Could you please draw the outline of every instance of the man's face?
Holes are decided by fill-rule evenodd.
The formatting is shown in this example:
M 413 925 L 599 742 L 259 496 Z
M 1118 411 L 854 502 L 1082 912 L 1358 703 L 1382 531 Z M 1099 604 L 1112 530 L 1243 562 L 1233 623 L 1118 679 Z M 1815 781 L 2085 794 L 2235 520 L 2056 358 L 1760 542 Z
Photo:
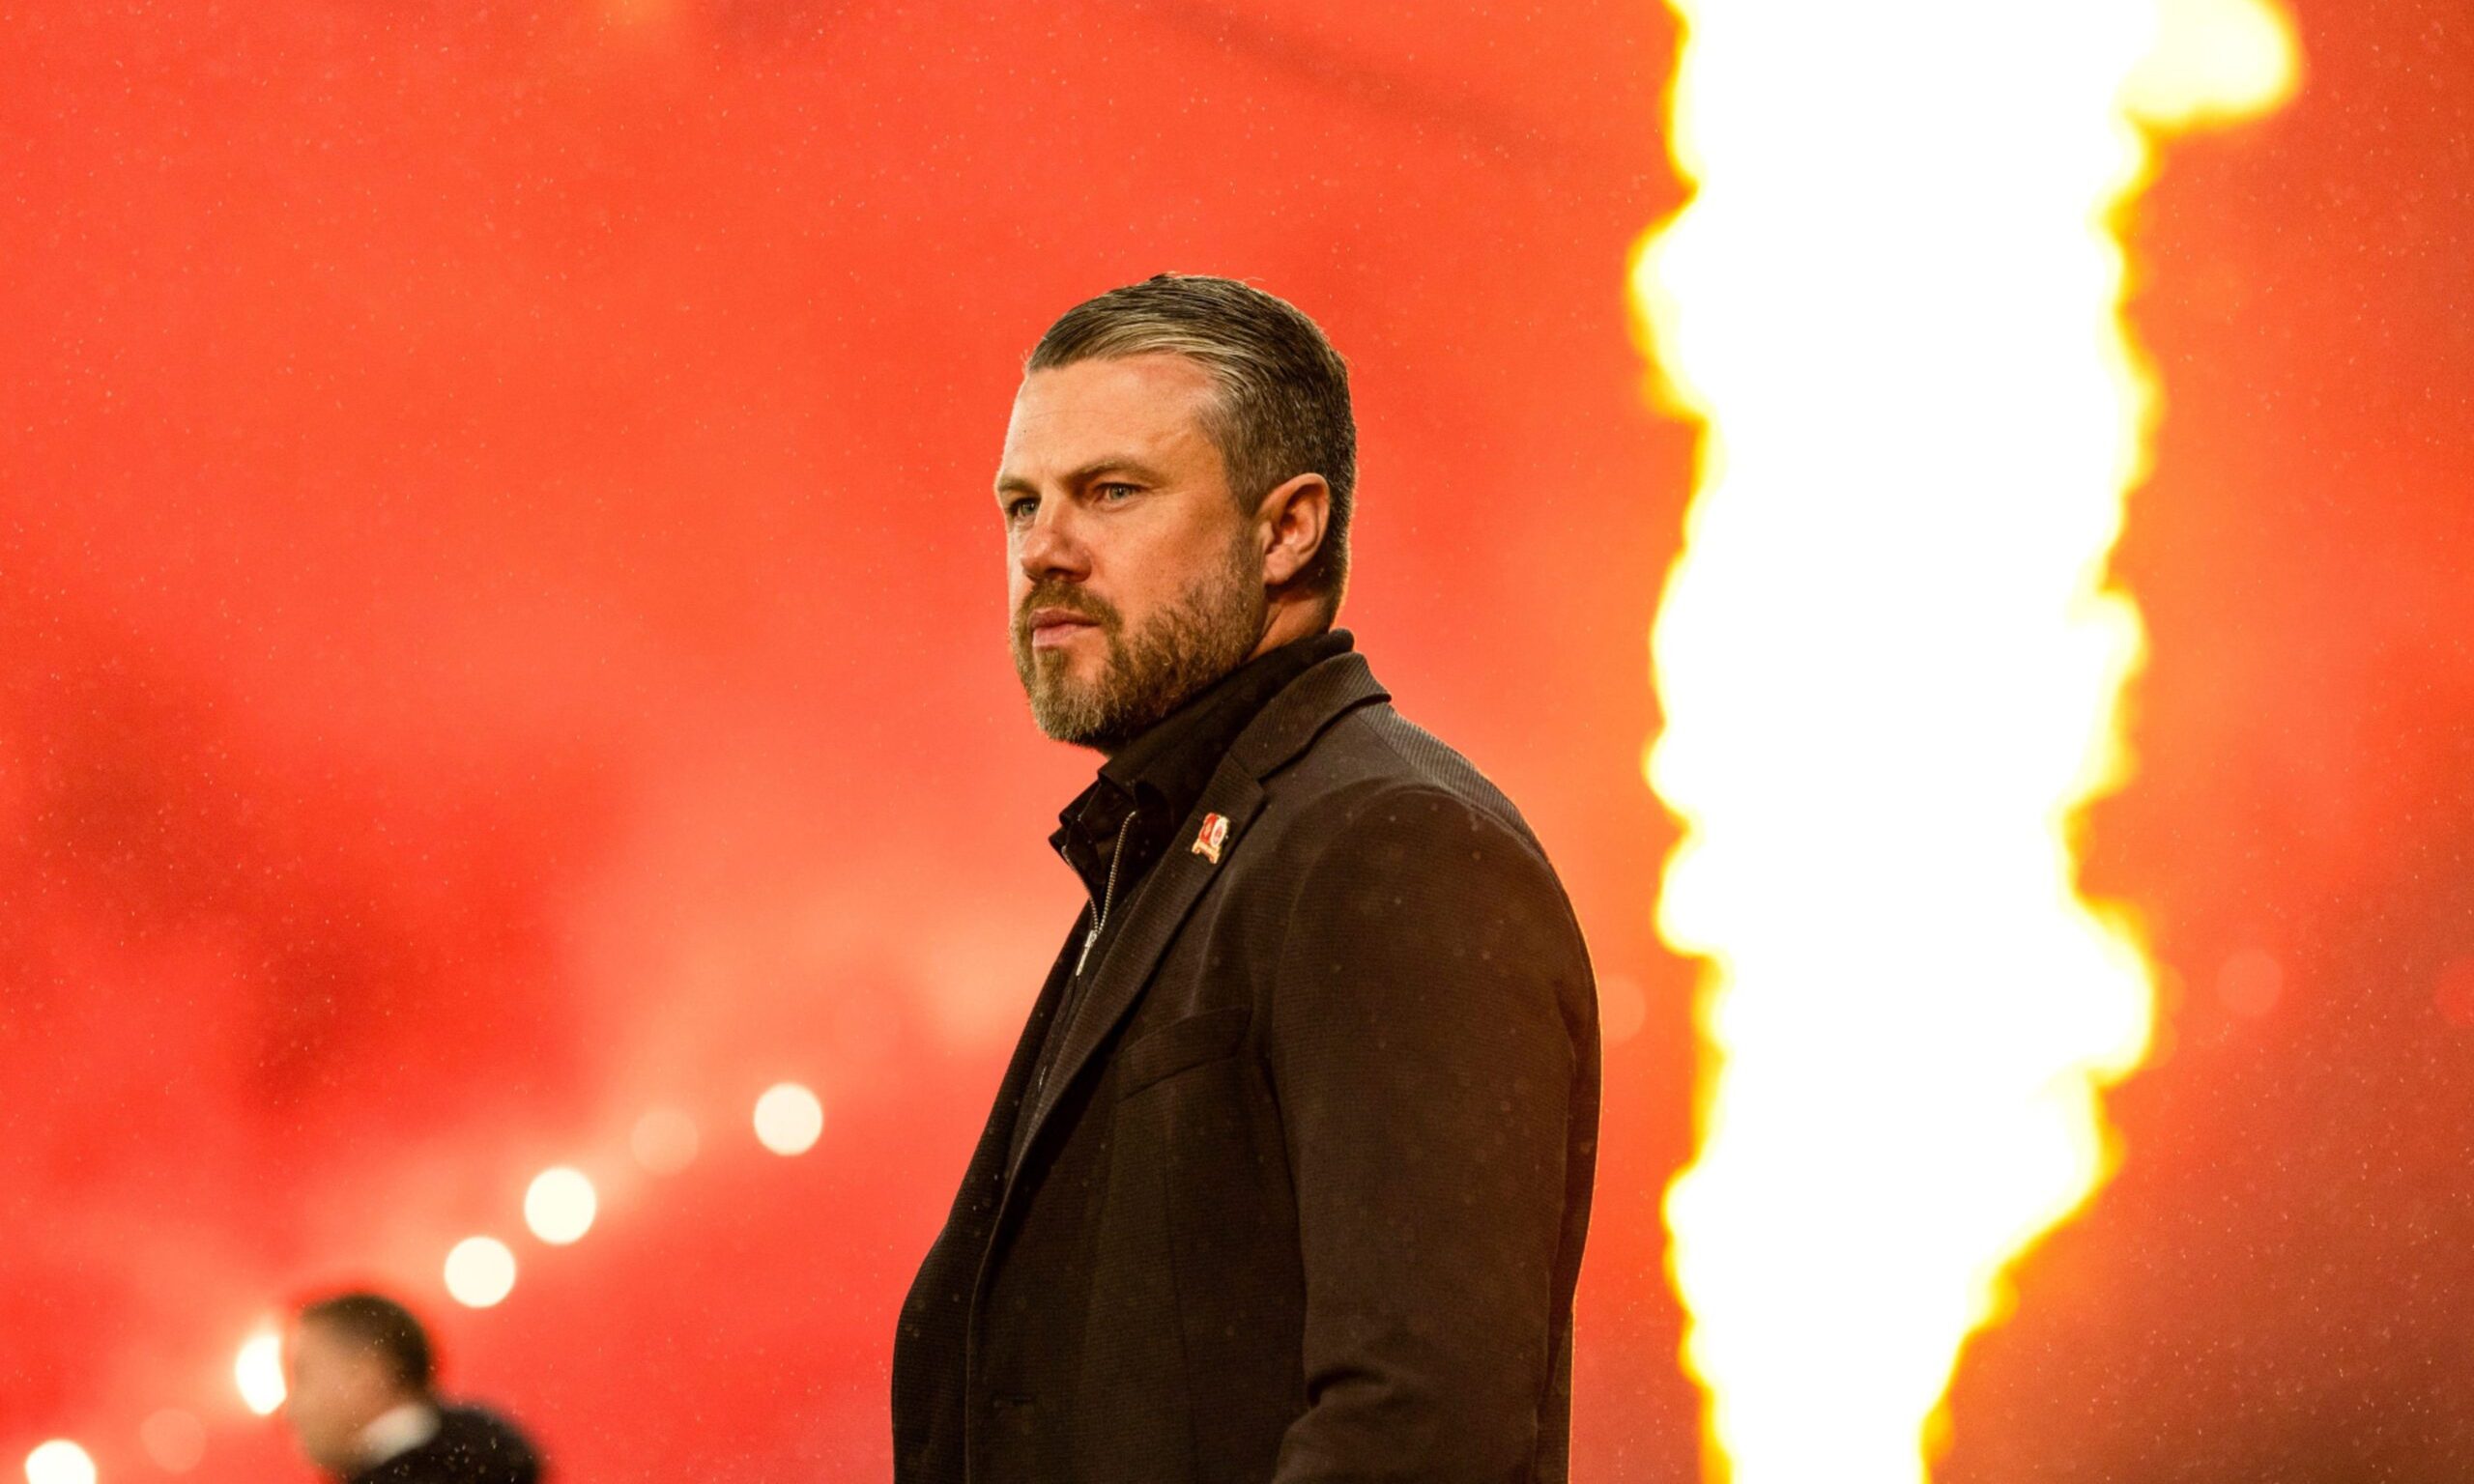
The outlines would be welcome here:
M 1012 651 L 1037 723 L 1048 736 L 1111 752 L 1254 653 L 1266 631 L 1267 599 L 1261 547 L 1252 524 L 1235 506 L 1221 452 L 1201 425 L 1215 389 L 1205 368 L 1181 355 L 1152 354 L 1035 371 L 1026 377 L 1014 406 L 996 490 L 1007 540 Z
M 360 1434 L 369 1423 L 402 1400 L 401 1388 L 380 1352 L 329 1325 L 314 1320 L 296 1325 L 289 1349 L 290 1378 L 283 1411 L 304 1454 L 313 1464 L 334 1474 L 348 1474 L 360 1466 Z

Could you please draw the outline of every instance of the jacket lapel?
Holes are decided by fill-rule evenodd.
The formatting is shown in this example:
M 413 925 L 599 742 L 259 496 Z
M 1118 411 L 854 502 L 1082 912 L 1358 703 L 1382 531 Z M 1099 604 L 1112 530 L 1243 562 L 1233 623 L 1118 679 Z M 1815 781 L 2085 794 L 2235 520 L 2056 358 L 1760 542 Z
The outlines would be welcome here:
M 1227 868 L 1229 853 L 1242 849 L 1264 795 L 1259 781 L 1294 756 L 1329 724 L 1355 705 L 1389 699 L 1361 657 L 1352 650 L 1316 665 L 1276 696 L 1231 746 L 1192 814 L 1178 826 L 1166 856 L 1153 867 L 1129 903 L 1124 927 L 1097 964 L 1043 1093 L 1019 1113 L 1031 1121 L 1007 1170 L 1008 1189 L 1054 1108 L 1140 997 L 1170 942 L 1216 873 Z M 1210 813 L 1228 821 L 1217 863 L 1192 847 L 1202 821 Z

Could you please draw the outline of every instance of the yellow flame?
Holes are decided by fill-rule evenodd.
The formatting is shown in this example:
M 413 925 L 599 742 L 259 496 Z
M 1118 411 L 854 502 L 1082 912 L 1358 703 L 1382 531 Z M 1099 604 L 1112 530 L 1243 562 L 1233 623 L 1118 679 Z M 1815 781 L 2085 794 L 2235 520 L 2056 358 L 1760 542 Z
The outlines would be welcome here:
M 2153 1003 L 2148 967 L 2128 925 L 2075 893 L 2073 813 L 2124 772 L 2115 703 L 2142 652 L 2137 610 L 2104 579 L 2156 394 L 2120 324 L 2125 264 L 2111 224 L 2149 175 L 2148 133 L 2258 113 L 2290 95 L 2298 70 L 2290 30 L 2258 0 L 2080 0 L 2037 6 L 1931 0 L 1864 5 L 1677 0 L 1684 31 L 1670 136 L 1695 199 L 1637 255 L 1631 291 L 1669 402 L 1705 422 L 1696 494 L 1651 642 L 1667 726 L 1646 759 L 1650 783 L 1687 825 L 1658 903 L 1664 936 L 1710 961 L 1698 1016 L 1706 1050 L 1697 1158 L 1668 1194 L 1673 1274 L 1691 1313 L 1685 1358 L 1708 1394 L 1712 1473 L 1746 1484 L 1911 1484 L 1925 1477 L 1960 1347 L 2002 1309 L 2004 1267 L 2087 1199 L 2114 1159 L 2097 1095 L 2145 1055 Z

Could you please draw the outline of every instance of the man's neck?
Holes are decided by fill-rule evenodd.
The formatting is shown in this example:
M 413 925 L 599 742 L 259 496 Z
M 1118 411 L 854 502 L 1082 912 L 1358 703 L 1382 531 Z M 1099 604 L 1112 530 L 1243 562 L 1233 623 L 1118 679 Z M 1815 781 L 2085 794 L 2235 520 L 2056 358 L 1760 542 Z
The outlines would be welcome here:
M 1334 615 L 1326 612 L 1319 596 L 1302 598 L 1282 596 L 1273 598 L 1268 605 L 1264 634 L 1249 658 L 1253 658 L 1284 645 L 1328 630 L 1332 626 Z
M 1225 681 L 1229 676 L 1268 653 L 1297 642 L 1330 632 L 1331 626 L 1316 609 L 1307 609 L 1301 621 L 1280 622 L 1278 614 L 1267 623 L 1262 639 L 1246 658 L 1204 684 L 1194 689 L 1158 721 L 1130 736 L 1086 744 L 1107 762 L 1113 761 L 1147 735 Z

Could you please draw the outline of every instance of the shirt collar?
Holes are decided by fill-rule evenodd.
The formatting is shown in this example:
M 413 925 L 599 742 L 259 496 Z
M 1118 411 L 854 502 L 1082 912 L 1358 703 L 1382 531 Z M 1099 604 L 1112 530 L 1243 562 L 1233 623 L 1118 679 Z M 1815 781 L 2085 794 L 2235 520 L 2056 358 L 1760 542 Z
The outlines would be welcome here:
M 1097 779 L 1059 813 L 1060 825 L 1050 840 L 1089 884 L 1105 873 L 1127 813 L 1139 808 L 1141 847 L 1128 835 L 1128 847 L 1145 855 L 1198 803 L 1223 756 L 1269 700 L 1314 665 L 1354 649 L 1353 635 L 1346 629 L 1332 629 L 1256 655 L 1191 697 L 1172 713 L 1123 747 L 1099 768 Z
M 358 1437 L 364 1468 L 373 1468 L 423 1445 L 436 1436 L 443 1424 L 437 1409 L 425 1401 L 417 1400 L 400 1403 L 365 1425 Z
M 1100 768 L 1100 775 L 1129 794 L 1136 794 L 1145 783 L 1156 788 L 1180 817 L 1200 796 L 1221 757 L 1261 707 L 1299 674 L 1320 661 L 1353 649 L 1353 638 L 1347 630 L 1329 630 L 1254 656 L 1182 703 L 1175 712 L 1123 747 Z

